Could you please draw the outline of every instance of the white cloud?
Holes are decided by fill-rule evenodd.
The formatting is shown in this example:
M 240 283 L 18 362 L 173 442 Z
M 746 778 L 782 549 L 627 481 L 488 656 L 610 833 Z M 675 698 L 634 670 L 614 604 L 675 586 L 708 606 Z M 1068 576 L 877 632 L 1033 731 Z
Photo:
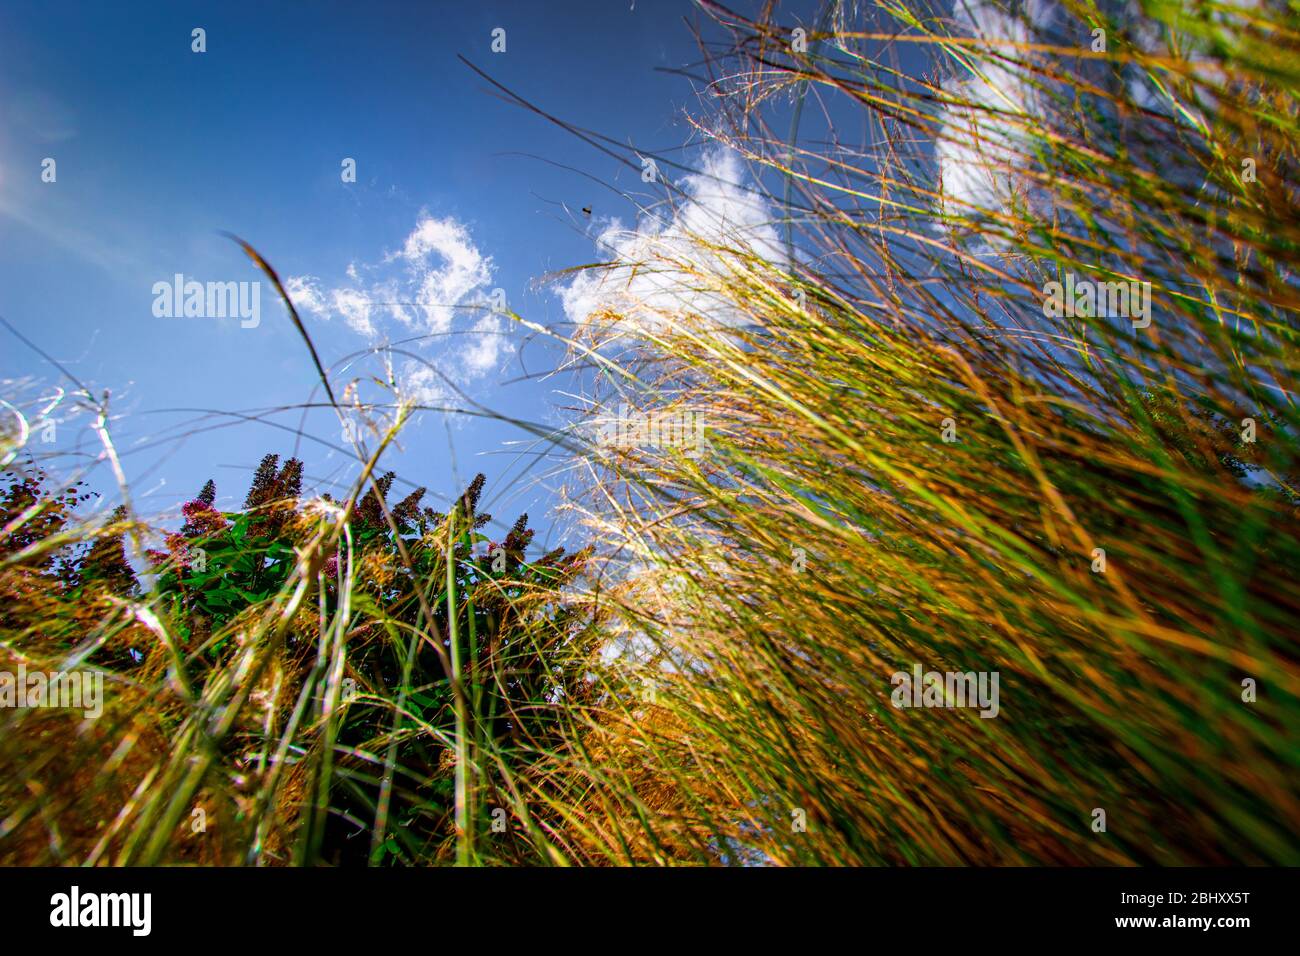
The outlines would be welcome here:
M 387 261 L 400 261 L 406 266 L 411 283 L 417 288 L 413 304 L 424 319 L 425 328 L 431 332 L 444 332 L 450 330 L 455 309 L 477 290 L 485 290 L 492 277 L 492 263 L 474 245 L 466 227 L 450 218 L 438 220 L 424 216 L 407 238 L 401 251 L 388 256 Z
M 397 251 L 381 256 L 375 264 L 351 262 L 345 272 L 350 284 L 325 289 L 315 276 L 290 276 L 284 286 L 300 312 L 325 320 L 339 315 L 352 330 L 372 341 L 391 338 L 385 318 L 397 324 L 400 338 L 413 334 L 430 336 L 416 345 L 431 354 L 428 360 L 461 387 L 492 372 L 511 349 L 502 316 L 483 307 L 488 302 L 494 271 L 492 260 L 477 248 L 467 227 L 453 218 L 436 218 L 423 214 Z M 401 385 L 423 403 L 436 403 L 448 397 L 447 387 L 435 372 L 418 362 L 403 363 Z M 445 338 L 447 332 L 463 333 Z
M 289 276 L 284 282 L 285 290 L 300 313 L 323 314 L 325 310 L 325 305 L 319 287 L 319 280 L 312 276 Z
M 310 276 L 294 276 L 285 280 L 285 289 L 301 315 L 305 313 L 327 318 L 334 313 L 342 316 L 349 327 L 360 334 L 374 338 L 378 333 L 371 318 L 373 303 L 368 295 L 356 289 L 338 288 L 322 291 L 318 279 Z
M 745 171 L 737 154 L 721 149 L 704 154 L 701 173 L 684 177 L 678 184 L 685 197 L 664 215 L 648 214 L 631 230 L 615 219 L 596 240 L 609 265 L 581 272 L 558 292 L 568 319 L 577 325 L 608 322 L 648 330 L 658 329 L 681 313 L 699 315 L 726 327 L 748 321 L 717 290 L 722 279 L 737 268 L 745 254 L 755 254 L 782 265 L 786 255 L 768 205 L 761 195 L 744 188 Z
M 371 320 L 372 300 L 366 293 L 353 289 L 333 289 L 330 294 L 330 302 L 333 310 L 342 315 L 349 327 L 360 334 L 373 338 L 378 335 L 377 329 Z
M 969 216 L 1008 211 L 1008 206 L 1025 199 L 1026 183 L 1021 171 L 1028 160 L 1026 129 L 1045 123 L 1043 100 L 1026 70 L 1015 63 L 972 57 L 975 72 L 944 82 L 944 92 L 959 103 L 944 108 L 934 154 L 940 173 L 943 212 L 953 215 Z M 988 41 L 988 51 L 1016 61 L 1028 56 L 1014 45 L 1036 42 L 1035 34 L 1046 27 L 1056 9 L 1044 0 L 1026 0 L 1018 16 L 991 0 L 954 0 L 953 19 L 959 31 Z
M 451 402 L 454 394 L 440 374 L 428 365 L 412 360 L 408 360 L 401 364 L 400 378 L 405 394 L 418 405 L 435 407 Z
M 481 316 L 471 329 L 474 336 L 470 338 L 469 344 L 458 349 L 457 360 L 476 377 L 485 374 L 497 365 L 504 340 L 500 318 L 495 315 L 488 313 Z

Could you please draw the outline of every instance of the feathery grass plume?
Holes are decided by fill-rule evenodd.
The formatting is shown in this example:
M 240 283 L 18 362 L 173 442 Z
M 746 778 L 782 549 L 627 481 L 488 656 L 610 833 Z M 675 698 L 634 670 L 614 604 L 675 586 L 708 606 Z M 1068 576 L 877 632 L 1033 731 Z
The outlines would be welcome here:
M 578 356 L 615 356 L 621 368 L 590 383 L 593 430 L 622 404 L 663 416 L 690 411 L 706 424 L 703 454 L 635 427 L 633 441 L 595 442 L 572 494 L 610 563 L 605 595 L 615 620 L 596 692 L 615 715 L 587 733 L 600 744 L 583 770 L 608 810 L 592 840 L 613 858 L 831 864 L 1300 863 L 1300 507 L 1300 423 L 1297 419 L 1297 30 L 1281 4 L 994 3 L 878 3 L 837 3 L 813 23 L 784 22 L 776 7 L 757 20 L 706 1 L 733 41 L 714 57 L 709 95 L 719 108 L 699 131 L 749 163 L 754 177 L 677 190 L 670 210 L 566 290 Z M 999 677 L 996 715 L 937 696 L 906 695 L 915 669 Z M 787 237 L 782 256 L 710 210 L 745 189 Z

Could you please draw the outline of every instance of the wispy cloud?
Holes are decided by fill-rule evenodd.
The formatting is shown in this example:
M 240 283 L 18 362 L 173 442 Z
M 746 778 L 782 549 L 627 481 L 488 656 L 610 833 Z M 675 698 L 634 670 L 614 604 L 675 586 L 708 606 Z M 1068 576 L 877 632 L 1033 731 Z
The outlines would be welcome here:
M 288 277 L 285 288 L 301 312 L 322 319 L 341 318 L 352 331 L 374 342 L 427 335 L 413 344 L 430 355 L 425 361 L 408 361 L 402 364 L 399 385 L 420 402 L 433 405 L 449 396 L 444 376 L 462 387 L 493 372 L 510 349 L 503 320 L 490 306 L 495 268 L 491 259 L 478 248 L 466 226 L 451 217 L 438 219 L 424 214 L 397 250 L 376 257 L 374 262 L 353 262 L 346 271 L 347 282 L 329 286 L 313 275 Z
M 486 289 L 492 278 L 492 263 L 473 243 L 466 227 L 450 218 L 436 219 L 426 217 L 419 221 L 399 252 L 389 256 L 387 261 L 403 264 L 416 290 L 413 312 L 405 308 L 393 314 L 413 327 L 419 327 L 422 319 L 425 330 L 435 333 L 450 330 L 455 308 L 476 292 Z
M 944 108 L 934 154 L 940 172 L 943 212 L 966 217 L 1005 211 L 1025 198 L 1026 127 L 1042 124 L 1045 118 L 1041 95 L 1031 81 L 1029 72 L 1017 63 L 1028 55 L 1016 46 L 1036 42 L 1035 35 L 1046 28 L 1056 11 L 1053 5 L 1042 0 L 1027 0 L 1016 14 L 1008 6 L 989 0 L 954 0 L 953 21 L 960 31 L 988 42 L 987 52 L 1006 58 L 994 60 L 971 57 L 971 72 L 944 82 L 943 91 L 955 102 Z
M 577 326 L 608 323 L 634 330 L 654 331 L 680 314 L 701 316 L 724 327 L 746 321 L 716 290 L 728 274 L 736 270 L 746 255 L 757 255 L 782 264 L 786 257 L 771 211 L 763 196 L 745 187 L 746 173 L 737 154 L 721 149 L 704 154 L 701 171 L 678 182 L 683 197 L 665 212 L 649 212 L 631 229 L 614 219 L 596 240 L 607 264 L 580 273 L 558 291 L 567 318 Z

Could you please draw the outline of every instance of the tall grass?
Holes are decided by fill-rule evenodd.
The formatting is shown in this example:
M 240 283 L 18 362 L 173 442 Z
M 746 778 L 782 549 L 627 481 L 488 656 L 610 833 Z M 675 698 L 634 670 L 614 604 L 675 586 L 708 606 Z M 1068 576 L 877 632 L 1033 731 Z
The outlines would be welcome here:
M 122 594 L 91 582 L 66 595 L 48 586 L 53 554 L 149 533 L 122 485 L 123 510 L 110 522 L 48 522 L 58 503 L 18 507 L 0 530 L 0 667 L 66 668 L 89 662 L 110 672 L 106 715 L 86 723 L 57 711 L 0 712 L 0 855 L 6 862 L 323 864 L 352 839 L 368 864 L 620 864 L 1300 863 L 1300 660 L 1300 435 L 1294 398 L 1297 363 L 1296 30 L 1279 5 L 1129 8 L 1068 2 L 1051 21 L 982 3 L 834 2 L 804 23 L 704 6 L 731 39 L 710 51 L 706 138 L 746 158 L 777 228 L 763 239 L 709 222 L 675 183 L 664 205 L 680 229 L 600 267 L 612 293 L 571 339 L 575 367 L 589 368 L 589 419 L 555 440 L 578 447 L 567 505 L 586 523 L 604 573 L 493 577 L 471 552 L 479 516 L 468 496 L 416 535 L 389 501 L 379 462 L 414 410 L 399 399 L 356 453 L 357 477 L 337 501 L 265 503 L 292 512 L 293 547 L 279 585 L 210 632 L 189 640 L 160 592 Z M 894 708 L 891 676 L 923 669 L 999 674 L 1000 710 Z M 1045 285 L 1066 278 L 1151 282 L 1153 318 L 1044 314 Z M 708 444 L 587 441 L 623 405 L 673 421 L 704 420 Z M 114 473 L 120 476 L 105 402 L 74 381 Z M 392 534 L 389 559 L 367 559 L 360 513 Z M 286 297 L 332 408 L 347 409 Z M 1092 29 L 1106 30 L 1107 50 L 1092 50 Z M 404 581 L 395 600 L 373 582 Z
M 1297 409 L 1297 29 L 1281 6 L 1151 5 L 1148 14 L 1073 2 L 1048 24 L 984 2 L 948 7 L 883 2 L 833 5 L 816 22 L 747 17 L 708 3 L 732 41 L 711 58 L 717 121 L 700 132 L 748 158 L 790 245 L 786 264 L 738 231 L 698 229 L 692 243 L 650 244 L 642 260 L 609 262 L 610 306 L 591 315 L 573 354 L 618 356 L 619 371 L 591 377 L 589 398 L 597 420 L 622 401 L 643 409 L 691 408 L 708 422 L 709 448 L 601 446 L 573 491 L 610 567 L 624 640 L 604 675 L 626 712 L 593 731 L 608 744 L 595 774 L 627 801 L 606 841 L 652 857 L 794 864 L 1139 863 L 1300 863 L 1300 659 L 1300 466 Z M 1001 713 L 892 707 L 891 674 L 924 670 L 999 673 Z M 1152 324 L 1103 315 L 1045 316 L 1045 283 L 1085 278 L 1151 282 Z M 680 295 L 627 304 L 647 272 L 676 284 Z M 1108 53 L 1091 50 L 1092 27 L 1107 30 Z M 700 222 L 701 210 L 677 206 L 677 222 Z M 796 26 L 808 30 L 806 51 L 791 43 Z

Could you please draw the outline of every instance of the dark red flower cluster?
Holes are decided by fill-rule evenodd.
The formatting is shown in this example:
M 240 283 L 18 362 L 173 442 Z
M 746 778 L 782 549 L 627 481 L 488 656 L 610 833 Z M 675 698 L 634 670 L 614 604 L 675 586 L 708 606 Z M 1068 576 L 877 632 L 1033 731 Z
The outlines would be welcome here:
M 227 525 L 226 519 L 213 505 L 201 499 L 196 499 L 185 503 L 182 507 L 182 512 L 186 520 L 182 533 L 187 537 L 198 537 L 212 534 L 224 530 Z

